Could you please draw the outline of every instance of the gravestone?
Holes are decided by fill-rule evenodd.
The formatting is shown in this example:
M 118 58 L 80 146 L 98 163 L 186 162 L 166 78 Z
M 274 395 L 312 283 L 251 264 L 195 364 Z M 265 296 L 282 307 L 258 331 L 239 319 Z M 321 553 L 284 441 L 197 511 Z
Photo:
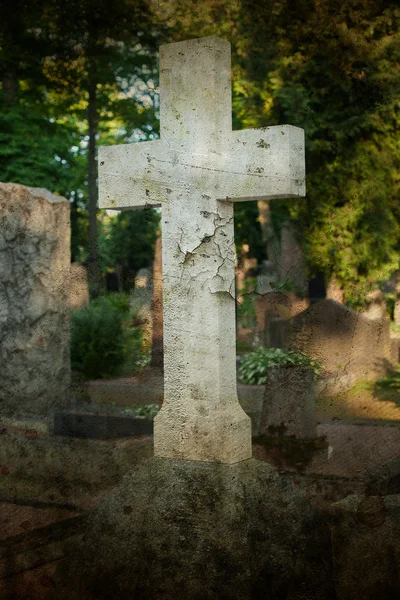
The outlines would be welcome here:
M 158 234 L 155 247 L 155 256 L 153 266 L 153 289 L 152 312 L 152 320 L 153 324 L 152 329 L 152 341 L 151 366 L 154 367 L 163 368 L 163 317 L 162 312 L 163 308 L 162 299 L 162 251 L 161 236 Z
M 271 293 L 261 294 L 256 296 L 256 310 L 257 330 L 264 344 L 268 347 L 274 347 L 271 338 L 270 326 L 273 319 L 288 319 L 299 314 L 309 306 L 309 302 L 307 298 L 301 298 L 292 292 L 280 292 L 276 291 Z
M 231 132 L 230 44 L 212 36 L 160 47 L 161 140 L 106 148 L 100 150 L 100 205 L 109 208 L 162 205 L 164 349 L 164 403 L 154 422 L 155 457 L 123 479 L 113 492 L 99 502 L 89 518 L 82 546 L 59 568 L 56 593 L 59 598 L 77 598 L 206 599 L 284 598 L 331 598 L 326 557 L 322 541 L 316 555 L 307 551 L 321 533 L 316 517 L 303 497 L 269 465 L 251 459 L 250 420 L 238 405 L 236 388 L 233 200 L 304 195 L 303 131 L 288 126 Z
M 33 188 L 11 183 L 0 184 L 0 380 L 0 409 L 2 416 L 38 418 L 47 417 L 54 408 L 68 406 L 70 378 L 70 311 L 69 307 L 70 275 L 70 202 L 64 198 L 53 194 L 44 189 Z
M 316 429 L 317 423 L 315 402 L 314 373 L 312 368 L 296 366 L 280 367 L 276 366 L 270 368 L 268 372 L 268 382 L 266 386 L 260 421 L 260 434 L 279 434 L 287 436 L 294 436 L 298 438 L 312 438 L 317 436 Z
M 209 44 L 194 40 L 188 43 L 181 55 L 174 44 L 161 47 L 161 62 L 168 65 L 181 57 L 180 69 L 161 68 L 160 140 L 150 142 L 99 148 L 99 187 L 101 208 L 116 209 L 162 206 L 164 349 L 164 405 L 155 420 L 155 455 L 176 458 L 219 461 L 231 463 L 251 457 L 250 421 L 238 404 L 236 386 L 233 210 L 233 202 L 262 198 L 294 197 L 304 194 L 303 130 L 287 125 L 254 130 L 232 131 L 230 79 L 229 43 L 210 37 Z M 207 87 L 199 83 L 207 80 Z
M 313 304 L 306 310 L 290 320 L 288 327 L 288 340 L 287 344 L 291 349 L 302 352 L 317 360 L 326 371 L 333 373 L 343 370 L 352 375 L 357 379 L 371 380 L 383 375 L 392 364 L 393 358 L 391 353 L 390 324 L 388 319 L 367 319 L 360 313 L 340 303 L 326 299 Z
M 336 279 L 332 278 L 329 282 L 326 289 L 326 299 L 330 299 L 343 304 L 344 302 L 344 295 L 343 290 L 340 286 Z
M 377 289 L 368 293 L 366 297 L 366 302 L 365 306 L 362 311 L 363 317 L 370 319 L 384 319 L 387 315 L 386 302 L 386 298 L 384 293 L 381 290 Z
M 70 308 L 74 310 L 78 310 L 89 306 L 89 291 L 87 269 L 82 264 L 76 263 L 71 263 L 70 268 L 70 280 L 69 284 L 70 298 Z
M 276 289 L 278 281 L 278 276 L 276 266 L 273 262 L 269 260 L 264 260 L 261 266 L 260 273 L 257 277 L 257 292 L 262 295 L 272 292 Z
M 279 279 L 281 284 L 285 283 L 292 284 L 295 291 L 301 295 L 305 295 L 307 290 L 307 280 L 305 270 L 305 259 L 301 248 L 296 236 L 296 232 L 293 224 L 287 221 L 282 225 L 281 238 L 281 246 L 279 266 Z

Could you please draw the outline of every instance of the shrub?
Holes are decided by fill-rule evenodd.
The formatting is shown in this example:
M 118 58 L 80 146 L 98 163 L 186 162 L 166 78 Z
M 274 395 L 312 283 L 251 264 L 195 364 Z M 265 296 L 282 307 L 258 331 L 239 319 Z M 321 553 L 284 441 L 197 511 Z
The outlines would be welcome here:
M 297 353 L 291 350 L 276 348 L 265 348 L 261 347 L 249 353 L 242 355 L 240 359 L 240 365 L 238 371 L 238 378 L 242 383 L 250 385 L 261 385 L 267 383 L 268 371 L 271 366 L 304 366 L 311 367 L 317 372 L 321 369 L 316 361 L 301 353 Z
M 135 316 L 129 313 L 129 296 L 124 294 L 110 294 L 93 300 L 88 307 L 77 311 L 72 311 L 71 360 L 72 369 L 79 371 L 89 378 L 98 378 L 118 375 L 131 374 L 139 369 L 143 365 L 145 358 L 142 352 L 142 334 L 140 328 L 134 325 Z

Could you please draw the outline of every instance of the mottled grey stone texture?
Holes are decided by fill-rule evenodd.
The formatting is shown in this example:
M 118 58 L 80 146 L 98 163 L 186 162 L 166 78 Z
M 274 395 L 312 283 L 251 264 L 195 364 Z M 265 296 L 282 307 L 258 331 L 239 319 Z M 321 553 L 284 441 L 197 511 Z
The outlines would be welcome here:
M 334 574 L 337 600 L 388 600 L 400 598 L 400 495 L 383 496 L 379 495 L 352 495 L 333 505 L 330 511 L 330 521 L 334 558 Z
M 327 527 L 322 525 L 306 500 L 287 478 L 281 477 L 270 465 L 252 459 L 231 465 L 197 461 L 179 461 L 157 457 L 151 459 L 124 478 L 114 490 L 98 504 L 90 516 L 82 544 L 72 551 L 70 557 L 59 565 L 55 578 L 54 598 L 73 600 L 133 599 L 138 600 L 207 600 L 290 599 L 326 600 L 333 599 L 329 537 Z
M 287 346 L 294 350 L 302 352 L 317 360 L 325 370 L 334 373 L 342 369 L 356 378 L 370 380 L 383 376 L 394 363 L 391 348 L 389 321 L 387 318 L 377 319 L 366 318 L 360 313 L 333 300 L 325 299 L 314 304 L 300 314 L 290 319 Z
M 9 183 L 0 185 L 0 415 L 17 416 L 45 416 L 53 408 L 67 405 L 69 396 L 70 374 L 69 354 L 70 348 L 69 282 L 70 274 L 70 204 L 66 199 L 52 194 L 46 190 Z
M 270 368 L 268 374 L 268 381 L 266 385 L 260 424 L 260 434 L 266 434 L 280 431 L 285 435 L 293 435 L 300 438 L 307 438 L 316 437 L 316 428 L 317 424 L 315 402 L 314 370 L 308 367 L 294 366 L 276 366 Z

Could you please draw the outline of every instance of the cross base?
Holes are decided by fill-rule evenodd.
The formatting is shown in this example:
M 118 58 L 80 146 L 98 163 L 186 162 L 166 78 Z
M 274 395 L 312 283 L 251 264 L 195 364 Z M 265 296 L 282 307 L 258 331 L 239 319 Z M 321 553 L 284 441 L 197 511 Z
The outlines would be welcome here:
M 154 448 L 155 456 L 176 459 L 217 462 L 229 464 L 233 464 L 251 458 L 252 454 L 251 437 L 251 420 L 244 412 L 238 402 L 234 405 L 227 408 L 205 408 L 201 406 L 190 406 L 191 410 L 181 419 L 174 418 L 170 413 L 176 410 L 176 406 L 164 406 L 154 420 Z M 204 415 L 205 411 L 209 411 L 209 415 Z

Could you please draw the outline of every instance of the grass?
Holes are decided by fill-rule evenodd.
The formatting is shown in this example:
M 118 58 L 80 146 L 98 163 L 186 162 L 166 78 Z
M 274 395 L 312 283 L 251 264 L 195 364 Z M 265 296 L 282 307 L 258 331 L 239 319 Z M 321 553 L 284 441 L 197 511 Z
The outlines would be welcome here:
M 320 398 L 317 401 L 317 414 L 319 418 L 329 418 L 382 421 L 389 422 L 400 421 L 400 365 L 397 370 L 376 381 L 360 381 L 350 389 L 334 397 Z

